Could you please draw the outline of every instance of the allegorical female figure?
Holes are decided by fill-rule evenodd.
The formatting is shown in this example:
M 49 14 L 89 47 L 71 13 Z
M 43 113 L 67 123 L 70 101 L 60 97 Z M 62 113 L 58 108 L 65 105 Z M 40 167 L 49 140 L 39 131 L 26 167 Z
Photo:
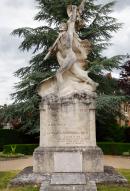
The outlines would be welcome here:
M 91 44 L 87 39 L 85 40 L 81 40 L 76 32 L 78 30 L 82 27 L 83 23 L 83 21 L 81 18 L 81 13 L 83 10 L 83 1 L 79 7 L 78 7 L 74 5 L 69 5 L 67 9 L 67 14 L 68 12 L 69 19 L 66 23 L 62 23 L 59 29 L 59 35 L 52 47 L 50 48 L 48 53 L 44 59 L 45 60 L 52 54 L 56 54 L 58 62 L 60 66 L 56 74 L 57 79 L 59 87 L 62 86 L 64 80 L 63 79 L 63 73 L 67 71 L 71 72 L 74 76 L 80 80 L 89 84 L 95 89 L 96 89 L 97 85 L 93 80 L 89 78 L 88 73 L 90 72 L 82 70 L 84 65 L 85 65 L 87 57 L 91 50 Z

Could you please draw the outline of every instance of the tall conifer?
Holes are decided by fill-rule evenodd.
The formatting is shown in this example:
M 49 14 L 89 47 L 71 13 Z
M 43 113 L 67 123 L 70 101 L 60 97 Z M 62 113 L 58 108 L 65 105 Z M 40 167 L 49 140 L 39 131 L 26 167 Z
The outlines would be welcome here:
M 23 40 L 19 48 L 24 51 L 33 51 L 33 55 L 28 66 L 21 68 L 14 74 L 22 80 L 16 85 L 16 92 L 12 95 L 15 99 L 16 103 L 20 103 L 20 107 L 21 113 L 27 113 L 27 119 L 23 126 L 30 131 L 34 132 L 39 129 L 38 118 L 39 113 L 38 110 L 38 103 L 40 99 L 36 93 L 36 88 L 40 81 L 54 75 L 59 66 L 55 56 L 53 56 L 49 59 L 47 61 L 43 61 L 43 59 L 46 54 L 48 49 L 53 43 L 57 37 L 58 33 L 58 27 L 62 21 L 67 21 L 67 17 L 66 8 L 68 4 L 72 4 L 79 5 L 82 0 L 36 0 L 38 5 L 39 11 L 35 17 L 35 20 L 39 21 L 43 21 L 41 27 L 33 28 L 26 27 L 17 29 L 13 31 L 13 34 L 23 38 Z M 111 12 L 113 11 L 114 2 L 110 2 L 104 5 L 95 3 L 95 0 L 86 0 L 85 10 L 83 16 L 86 22 L 86 27 L 83 28 L 79 33 L 81 39 L 88 39 L 93 44 L 93 49 L 88 58 L 89 62 L 89 66 L 86 65 L 86 69 L 88 69 L 91 71 L 90 75 L 94 80 L 100 84 L 97 91 L 98 95 L 97 102 L 97 120 L 106 122 L 105 121 L 110 113 L 113 117 L 118 111 L 118 107 L 120 102 L 123 98 L 118 89 L 118 85 L 116 80 L 107 77 L 103 75 L 103 70 L 110 71 L 114 68 L 118 68 L 121 62 L 122 62 L 123 56 L 116 56 L 107 58 L 101 52 L 106 49 L 112 44 L 108 43 L 112 36 L 112 32 L 116 32 L 120 29 L 121 25 L 116 19 L 111 16 Z M 30 120 L 28 122 L 28 115 Z

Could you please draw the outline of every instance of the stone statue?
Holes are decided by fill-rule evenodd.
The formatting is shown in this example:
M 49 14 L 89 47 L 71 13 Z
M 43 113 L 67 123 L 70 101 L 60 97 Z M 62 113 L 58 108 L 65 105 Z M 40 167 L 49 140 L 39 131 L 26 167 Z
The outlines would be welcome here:
M 71 72 L 75 77 L 79 79 L 83 82 L 85 82 L 93 87 L 94 91 L 95 90 L 98 84 L 96 83 L 91 79 L 90 79 L 88 75 L 89 71 L 85 71 L 84 72 L 83 67 L 85 64 L 87 57 L 91 50 L 91 44 L 87 39 L 85 40 L 81 40 L 76 32 L 82 27 L 84 26 L 84 22 L 82 18 L 81 18 L 84 8 L 85 1 L 82 1 L 81 5 L 78 7 L 75 5 L 69 5 L 67 8 L 67 13 L 69 18 L 67 22 L 68 23 L 62 23 L 60 26 L 59 31 L 59 35 L 52 47 L 50 48 L 48 53 L 45 57 L 44 60 L 48 59 L 50 55 L 55 54 L 56 54 L 58 62 L 60 66 L 56 74 L 57 79 L 59 87 L 61 87 L 63 83 L 63 73 L 67 71 Z

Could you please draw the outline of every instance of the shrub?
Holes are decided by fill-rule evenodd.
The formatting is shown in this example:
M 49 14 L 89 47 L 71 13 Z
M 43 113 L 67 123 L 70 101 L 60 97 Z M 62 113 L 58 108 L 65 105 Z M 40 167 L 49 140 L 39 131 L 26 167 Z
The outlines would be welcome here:
M 122 155 L 122 153 L 130 151 L 130 143 L 121 143 L 107 142 L 101 142 L 99 143 L 98 144 L 98 145 L 102 150 L 104 153 L 104 154 L 113 155 Z
M 5 145 L 4 148 L 3 153 L 5 154 L 13 152 L 12 151 L 12 147 L 16 146 L 14 147 L 17 147 L 15 149 L 15 153 L 19 153 L 27 155 L 32 155 L 34 151 L 35 148 L 38 147 L 38 144 L 17 144 L 13 145 Z
M 17 130 L 1 129 L 0 130 L 0 151 L 4 150 L 3 149 L 4 144 L 5 145 L 12 144 L 23 144 L 23 143 L 27 144 L 31 143 L 35 143 L 35 138 L 32 137 L 28 135 L 23 134 L 25 133 L 20 132 Z
M 21 154 L 17 153 L 19 154 L 15 154 L 9 153 L 11 154 L 5 154 L 0 152 L 0 162 L 3 158 L 4 160 L 7 159 L 12 159 L 24 157 L 24 154 Z
M 122 143 L 106 142 L 101 142 L 99 143 L 98 144 L 98 145 L 102 150 L 104 154 L 111 155 L 121 155 L 125 152 L 129 152 L 130 150 L 130 143 Z M 3 153 L 7 154 L 8 153 L 12 153 L 12 148 L 15 148 L 15 153 L 19 153 L 27 155 L 32 155 L 34 151 L 34 149 L 38 147 L 38 144 L 17 144 L 13 145 L 6 145 L 5 144 Z
M 100 142 L 128 142 L 125 139 L 125 128 L 122 127 L 116 124 L 109 125 L 109 122 L 107 127 L 107 125 L 102 125 L 97 123 L 96 133 L 97 137 L 97 141 Z
M 130 127 L 124 127 L 125 131 L 124 129 L 125 137 L 125 142 L 130 142 Z

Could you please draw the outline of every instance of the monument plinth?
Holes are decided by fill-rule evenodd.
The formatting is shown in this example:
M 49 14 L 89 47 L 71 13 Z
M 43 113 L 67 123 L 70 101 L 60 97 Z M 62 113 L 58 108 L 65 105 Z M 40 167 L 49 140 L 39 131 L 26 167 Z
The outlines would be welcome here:
M 95 105 L 96 93 L 91 91 L 88 84 L 81 86 L 79 82 L 74 82 L 74 83 L 70 80 L 67 87 L 63 84 L 63 88 L 59 91 L 57 90 L 56 83 L 54 79 L 51 78 L 42 82 L 38 89 L 38 93 L 42 96 L 42 100 L 40 106 L 40 146 L 35 150 L 34 155 L 34 172 L 39 173 L 43 173 L 66 172 L 103 172 L 104 169 L 102 159 L 103 155 L 101 149 L 96 146 L 95 111 L 96 103 Z M 49 90 L 51 86 L 51 91 Z

